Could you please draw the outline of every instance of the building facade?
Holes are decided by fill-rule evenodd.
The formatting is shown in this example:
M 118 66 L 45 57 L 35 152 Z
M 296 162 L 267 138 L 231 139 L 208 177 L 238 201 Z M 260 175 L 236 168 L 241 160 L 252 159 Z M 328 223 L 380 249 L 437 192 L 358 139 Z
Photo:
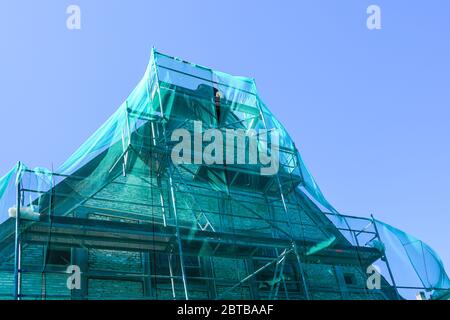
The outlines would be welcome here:
M 55 172 L 39 168 L 31 170 L 20 163 L 14 172 L 18 178 L 4 182 L 6 187 L 15 186 L 9 197 L 15 201 L 0 227 L 0 296 L 4 298 L 40 299 L 400 299 L 389 273 L 381 275 L 377 285 L 371 286 L 371 267 L 376 261 L 389 267 L 374 220 L 341 215 L 327 202 L 305 165 L 293 141 L 260 98 L 253 79 L 232 76 L 165 55 L 154 50 L 146 73 L 136 88 L 112 117 Z M 195 123 L 200 123 L 202 131 L 212 129 L 224 134 L 228 130 L 279 132 L 279 170 L 273 175 L 261 175 L 262 163 L 237 164 L 233 162 L 206 164 L 202 162 L 173 163 L 172 152 L 177 143 L 172 137 L 177 130 L 194 135 Z M 233 157 L 251 147 L 248 135 L 243 144 L 224 150 L 223 158 L 233 150 Z M 266 137 L 266 152 L 271 152 L 274 142 Z M 193 149 L 192 158 L 198 156 Z M 262 148 L 259 140 L 256 149 Z

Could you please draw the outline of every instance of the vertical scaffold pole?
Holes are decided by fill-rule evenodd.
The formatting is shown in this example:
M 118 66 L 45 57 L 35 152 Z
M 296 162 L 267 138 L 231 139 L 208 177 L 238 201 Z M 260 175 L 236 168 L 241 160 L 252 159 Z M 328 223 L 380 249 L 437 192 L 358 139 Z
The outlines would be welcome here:
M 304 290 L 306 299 L 310 301 L 310 297 L 308 287 L 306 281 L 305 273 L 303 268 L 303 264 L 299 255 L 296 243 L 295 243 L 293 230 L 286 203 L 280 179 L 279 178 L 279 173 L 275 173 L 275 177 L 278 187 L 284 210 L 290 231 L 291 243 L 292 248 L 296 257 L 297 263 L 299 270 L 300 275 L 302 279 L 302 283 Z M 257 103 L 261 119 L 263 123 L 265 129 L 268 130 L 266 120 L 261 106 L 258 101 Z M 268 140 L 267 143 L 268 145 Z
M 19 178 L 18 184 L 17 182 L 16 209 L 15 234 L 15 250 L 14 273 L 14 300 L 21 300 L 21 246 L 20 223 L 21 201 L 21 183 Z M 19 164 L 19 169 L 20 171 L 20 162 Z
M 182 279 L 184 290 L 186 300 L 188 300 L 187 284 L 185 271 L 184 264 L 183 250 L 181 240 L 177 215 L 177 211 L 175 199 L 175 195 L 173 186 L 172 171 L 171 164 L 169 164 L 169 181 L 171 197 L 171 203 L 172 205 L 175 222 L 176 233 L 177 239 L 180 262 L 181 271 L 182 275 Z
M 164 110 L 162 104 L 162 100 L 159 82 L 158 73 L 156 62 L 155 50 L 153 48 L 152 52 L 153 68 L 154 68 L 157 90 L 159 99 L 160 111 L 163 118 L 163 122 L 162 126 L 167 158 L 168 166 L 169 183 L 170 195 L 170 201 L 172 206 L 175 223 L 175 229 L 178 247 L 180 262 L 180 267 L 182 276 L 182 280 L 184 289 L 185 299 L 189 300 L 188 296 L 186 275 L 185 271 L 184 262 L 184 258 L 179 227 L 177 215 L 177 211 L 173 181 L 172 165 L 170 157 L 169 152 L 167 141 L 167 134 L 165 117 Z
M 292 243 L 291 243 L 294 254 L 295 254 L 298 266 L 302 280 L 302 284 L 304 289 L 306 300 L 310 300 L 309 292 L 308 287 L 306 281 L 305 273 L 303 268 L 303 264 L 301 260 L 300 256 L 298 252 L 297 246 L 294 239 L 293 228 L 290 219 L 288 211 L 283 192 L 280 180 L 278 174 L 277 174 L 276 178 L 280 193 L 283 205 L 284 210 L 289 227 L 291 236 L 291 239 Z

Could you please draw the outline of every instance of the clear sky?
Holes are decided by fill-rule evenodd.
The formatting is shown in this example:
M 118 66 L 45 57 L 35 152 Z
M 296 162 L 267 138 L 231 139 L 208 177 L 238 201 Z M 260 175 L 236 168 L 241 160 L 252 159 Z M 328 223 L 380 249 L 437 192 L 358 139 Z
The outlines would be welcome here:
M 422 239 L 436 249 L 450 271 L 450 20 L 450 2 L 446 0 L 358 0 L 228 1 L 70 0 L 0 0 L 0 176 L 19 160 L 30 166 L 57 167 L 110 116 L 132 90 L 144 73 L 152 46 L 171 55 L 237 75 L 254 77 L 264 101 L 287 129 L 296 143 L 304 159 L 329 201 L 342 213 L 367 216 L 371 214 Z M 366 9 L 372 3 L 381 7 L 382 29 L 369 31 L 366 26 Z M 66 9 L 72 3 L 81 7 L 81 30 L 68 30 Z

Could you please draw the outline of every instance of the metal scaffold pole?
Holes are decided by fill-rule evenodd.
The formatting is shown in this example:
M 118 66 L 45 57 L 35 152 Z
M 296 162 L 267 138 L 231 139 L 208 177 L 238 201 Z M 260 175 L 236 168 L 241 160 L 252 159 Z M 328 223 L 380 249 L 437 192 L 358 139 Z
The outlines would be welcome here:
M 17 186 L 16 212 L 15 231 L 15 249 L 14 272 L 14 300 L 21 300 L 21 246 L 20 223 L 21 201 L 21 183 L 22 182 L 18 181 Z M 19 165 L 19 171 L 20 169 L 20 163 Z
M 287 220 L 290 232 L 290 236 L 292 244 L 292 248 L 296 258 L 299 270 L 300 275 L 302 279 L 302 284 L 304 291 L 306 300 L 310 300 L 310 297 L 308 287 L 306 281 L 305 273 L 303 268 L 303 264 L 300 257 L 294 238 L 293 230 L 288 210 L 283 192 L 283 190 L 279 176 L 279 173 L 275 173 L 275 177 L 280 194 L 281 200 L 283 205 L 283 209 Z M 265 129 L 268 130 L 266 120 L 262 108 L 258 102 L 259 113 Z M 278 148 L 280 146 L 275 146 Z
M 175 224 L 177 240 L 180 262 L 181 271 L 184 290 L 186 300 L 188 300 L 187 284 L 185 271 L 184 262 L 183 250 L 181 240 L 177 215 L 177 211 L 175 199 L 175 195 L 173 185 L 172 174 L 171 169 L 169 164 L 169 181 L 171 197 L 171 201 L 173 209 L 174 218 L 175 220 Z
M 173 178 L 172 163 L 169 155 L 169 151 L 167 141 L 167 135 L 166 124 L 163 120 L 163 133 L 165 145 L 166 151 L 165 149 L 168 165 L 168 172 L 170 195 L 170 201 L 172 206 L 175 223 L 176 236 L 177 240 L 178 250 L 180 261 L 180 266 L 185 297 L 186 300 L 189 300 L 187 287 L 187 283 L 184 262 L 183 247 L 182 247 L 180 231 L 178 222 L 177 211 L 173 182 Z M 159 104 L 161 113 L 164 119 L 165 116 L 163 107 L 158 75 L 157 71 L 155 51 L 153 49 L 153 66 L 156 76 L 156 83 L 159 100 Z
M 297 262 L 302 281 L 302 284 L 305 292 L 305 296 L 307 300 L 310 300 L 309 292 L 308 287 L 306 281 L 305 273 L 303 268 L 303 264 L 301 260 L 300 256 L 298 252 L 297 246 L 294 239 L 293 230 L 288 211 L 283 192 L 280 180 L 277 174 L 276 178 L 281 197 L 282 203 L 283 203 L 283 207 L 286 217 L 290 231 L 293 251 L 296 257 Z
M 261 272 L 273 264 L 278 263 L 281 259 L 285 259 L 286 256 L 293 251 L 293 248 L 292 248 L 288 250 L 284 250 L 279 256 L 268 262 L 264 265 L 242 279 L 237 283 L 231 287 L 222 292 L 216 299 L 217 300 L 221 299 L 225 294 L 232 291 L 250 279 L 254 277 Z

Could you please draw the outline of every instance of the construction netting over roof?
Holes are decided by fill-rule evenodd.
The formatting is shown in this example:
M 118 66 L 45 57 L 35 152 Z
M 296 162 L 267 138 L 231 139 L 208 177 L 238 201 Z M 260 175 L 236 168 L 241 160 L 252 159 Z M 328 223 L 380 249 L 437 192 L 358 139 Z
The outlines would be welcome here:
M 233 232 L 262 232 L 267 229 L 280 238 L 305 239 L 305 226 L 290 212 L 289 196 L 308 204 L 310 209 L 326 213 L 329 219 L 351 245 L 376 248 L 382 253 L 379 260 L 382 274 L 392 284 L 400 288 L 423 288 L 431 293 L 450 289 L 450 281 L 437 254 L 423 242 L 383 222 L 372 219 L 355 219 L 339 214 L 326 199 L 305 164 L 293 141 L 285 129 L 269 110 L 260 97 L 253 79 L 234 76 L 168 56 L 153 50 L 149 65 L 141 81 L 122 105 L 71 157 L 54 172 L 43 168 L 30 169 L 20 162 L 0 180 L 0 224 L 17 216 L 17 199 L 20 199 L 20 216 L 24 219 L 39 221 L 44 216 L 72 216 L 78 208 L 99 202 L 106 185 L 115 182 L 114 192 L 126 194 L 148 168 L 157 176 L 169 173 L 167 186 L 172 184 L 172 179 L 179 181 L 176 193 L 190 188 L 182 181 L 203 182 L 213 191 L 235 199 L 245 197 L 243 190 L 264 194 L 271 203 L 278 203 L 288 217 L 285 221 L 272 220 L 260 225 L 234 227 Z M 258 164 L 236 165 L 207 165 L 195 163 L 184 163 L 182 168 L 170 165 L 170 148 L 175 144 L 170 138 L 174 130 L 182 128 L 190 132 L 194 130 L 194 121 L 200 122 L 203 131 L 208 129 L 275 130 L 279 133 L 279 171 L 273 176 L 260 176 Z M 199 203 L 200 196 L 183 199 L 183 206 L 177 207 L 179 216 L 184 217 L 184 209 L 197 211 L 191 230 L 229 231 L 229 226 L 215 221 L 214 208 L 204 209 L 207 205 Z M 313 243 L 305 249 L 305 255 L 312 255 L 337 245 L 338 234 L 323 230 L 308 238 Z M 127 204 L 127 210 L 145 221 L 145 215 L 157 217 L 153 204 L 150 209 L 143 199 L 143 203 Z M 378 234 L 378 238 L 368 237 L 363 241 L 353 232 L 346 232 L 357 228 Z M 163 216 L 164 225 L 170 224 L 170 217 Z M 257 212 L 247 206 L 248 211 L 262 219 Z M 150 186 L 153 182 L 153 176 L 145 178 Z M 149 191 L 148 199 L 153 199 L 153 191 Z M 365 223 L 355 228 L 354 223 Z M 115 210 L 123 209 L 116 204 Z M 165 206 L 161 205 L 163 215 Z M 18 185 L 21 191 L 18 196 Z

